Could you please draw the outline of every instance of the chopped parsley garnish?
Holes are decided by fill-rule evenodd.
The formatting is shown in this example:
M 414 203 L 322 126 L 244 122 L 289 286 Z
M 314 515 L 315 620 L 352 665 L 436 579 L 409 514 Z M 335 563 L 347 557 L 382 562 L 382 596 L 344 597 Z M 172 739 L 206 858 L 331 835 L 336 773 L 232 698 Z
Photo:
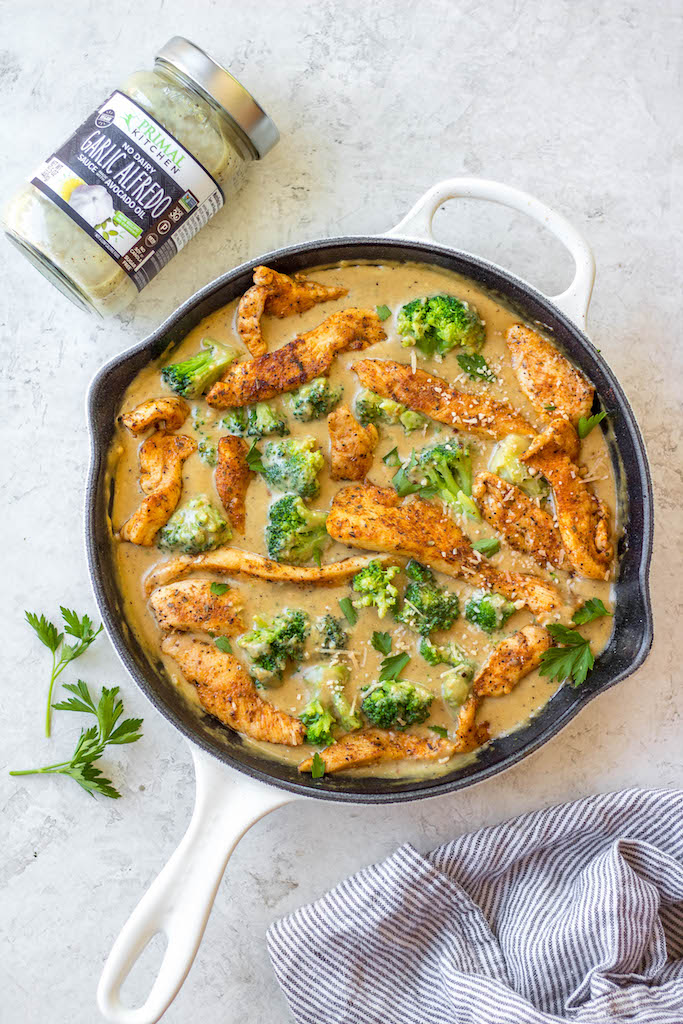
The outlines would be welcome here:
M 245 461 L 249 469 L 254 472 L 263 473 L 265 468 L 262 462 L 260 449 L 259 451 L 256 441 L 254 441 L 251 446 L 245 457 Z
M 496 376 L 483 356 L 477 353 L 462 353 L 457 355 L 457 360 L 462 370 L 472 379 L 480 379 L 489 382 L 495 382 Z
M 228 654 L 232 654 L 232 647 L 229 639 L 225 636 L 220 636 L 215 639 L 215 646 L 222 652 Z
M 500 548 L 500 542 L 498 538 L 492 537 L 490 538 L 484 538 L 474 541 L 472 544 L 473 549 L 485 555 L 489 556 L 498 552 Z
M 391 680 L 397 680 L 403 670 L 407 665 L 411 659 L 408 653 L 404 652 L 384 658 L 380 666 L 379 682 L 383 682 Z
M 319 753 L 315 752 L 312 759 L 311 776 L 315 779 L 322 778 L 325 774 L 325 762 Z
M 397 449 L 399 448 L 395 447 L 384 456 L 382 461 L 389 467 L 397 467 L 401 465 L 401 460 Z
M 229 585 L 224 583 L 212 582 L 210 586 L 210 593 L 214 596 L 222 596 L 229 589 Z
M 613 615 L 605 606 L 601 599 L 597 598 L 590 598 L 573 614 L 572 621 L 578 625 L 586 624 L 598 618 Z
M 391 316 L 391 310 L 385 305 L 378 305 L 376 308 L 377 315 L 380 321 L 384 321 Z
M 339 605 L 343 614 L 351 626 L 354 626 L 358 620 L 358 614 L 349 597 L 346 597 L 339 600 Z
M 603 411 L 589 417 L 580 417 L 578 422 L 577 431 L 580 439 L 586 438 L 594 428 L 598 424 L 607 416 L 607 412 Z
M 448 732 L 446 728 L 441 726 L 435 725 L 430 725 L 429 729 L 434 732 L 443 739 L 446 739 L 448 736 Z
M 389 655 L 392 644 L 392 636 L 387 632 L 382 632 L 374 631 L 372 635 L 371 642 L 374 649 L 385 655 Z
M 588 673 L 594 666 L 594 656 L 591 650 L 589 641 L 575 630 L 560 624 L 551 624 L 547 628 L 553 639 L 564 646 L 554 647 L 543 653 L 539 671 L 541 675 L 547 676 L 551 679 L 566 680 L 571 680 L 571 685 L 577 687 L 584 683 Z

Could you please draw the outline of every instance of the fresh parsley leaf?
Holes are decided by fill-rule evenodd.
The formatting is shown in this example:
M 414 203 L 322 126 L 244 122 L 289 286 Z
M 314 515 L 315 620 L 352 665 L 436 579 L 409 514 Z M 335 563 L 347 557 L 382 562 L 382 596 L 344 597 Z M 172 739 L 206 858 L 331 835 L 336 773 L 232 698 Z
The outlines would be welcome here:
M 339 600 L 339 605 L 343 614 L 351 626 L 354 626 L 358 620 L 358 614 L 349 597 L 346 597 Z
M 376 308 L 377 315 L 380 321 L 384 321 L 391 316 L 391 310 L 385 305 L 378 305 Z
M 411 659 L 409 653 L 403 652 L 384 658 L 380 666 L 379 682 L 381 682 L 399 679 L 398 678 Z
M 542 655 L 541 664 L 539 671 L 541 675 L 547 676 L 551 679 L 566 680 L 571 680 L 574 687 L 581 685 L 594 665 L 594 656 L 591 650 L 589 641 L 575 630 L 560 624 L 551 624 L 547 628 L 553 639 L 564 646 L 551 648 Z
M 224 583 L 212 582 L 210 586 L 210 593 L 214 596 L 218 597 L 224 595 L 229 588 L 229 585 Z
M 312 762 L 311 775 L 313 779 L 322 778 L 325 774 L 325 762 L 319 753 L 315 752 L 313 756 Z
M 411 458 L 399 468 L 397 472 L 392 478 L 392 485 L 401 498 L 410 494 L 418 492 L 421 488 L 420 484 L 414 482 L 409 478 L 408 473 L 413 467 L 415 462 L 415 457 L 411 454 Z
M 549 403 L 544 406 L 544 410 L 551 412 L 556 410 L 556 405 L 552 403 Z
M 492 555 L 498 552 L 500 548 L 500 543 L 499 538 L 491 537 L 489 538 L 484 538 L 474 541 L 472 544 L 473 549 L 488 556 Z
M 577 431 L 580 439 L 587 437 L 597 424 L 598 424 L 607 416 L 607 412 L 603 411 L 589 417 L 580 417 L 578 422 Z
M 387 466 L 391 467 L 395 467 L 400 466 L 401 462 L 397 447 L 395 447 L 384 456 L 382 460 Z
M 263 473 L 265 469 L 261 457 L 261 453 L 257 446 L 257 442 L 253 441 L 251 446 L 245 457 L 245 460 L 248 468 L 254 472 Z
M 232 647 L 230 641 L 227 637 L 223 636 L 218 636 L 214 642 L 216 647 L 222 652 L 228 654 L 232 654 Z
M 97 718 L 97 724 L 81 732 L 70 760 L 39 768 L 9 772 L 13 776 L 37 774 L 59 774 L 69 776 L 90 795 L 97 794 L 111 798 L 119 798 L 120 794 L 94 763 L 100 759 L 108 745 L 120 745 L 135 742 L 141 738 L 142 719 L 125 719 L 119 723 L 123 710 L 123 703 L 118 696 L 119 687 L 103 688 L 96 706 L 85 681 L 79 680 L 77 684 L 65 684 L 64 688 L 75 696 L 54 705 L 55 709 L 92 714 Z
M 374 649 L 385 655 L 389 655 L 392 644 L 392 636 L 387 632 L 382 632 L 374 631 L 372 635 L 371 642 Z
M 448 733 L 447 729 L 441 726 L 434 725 L 430 725 L 429 729 L 434 732 L 443 739 L 445 739 L 448 737 Z
M 46 619 L 44 615 L 38 616 L 34 613 L 26 611 L 25 616 L 28 623 L 33 629 L 40 640 L 54 654 L 63 638 L 63 634 L 60 633 L 55 625 Z
M 572 621 L 578 625 L 588 623 L 598 618 L 606 616 L 611 616 L 612 614 L 605 606 L 601 599 L 597 598 L 590 598 L 573 614 Z
M 489 382 L 495 382 L 496 376 L 483 356 L 478 353 L 462 353 L 457 355 L 457 360 L 462 370 L 472 379 L 480 379 Z

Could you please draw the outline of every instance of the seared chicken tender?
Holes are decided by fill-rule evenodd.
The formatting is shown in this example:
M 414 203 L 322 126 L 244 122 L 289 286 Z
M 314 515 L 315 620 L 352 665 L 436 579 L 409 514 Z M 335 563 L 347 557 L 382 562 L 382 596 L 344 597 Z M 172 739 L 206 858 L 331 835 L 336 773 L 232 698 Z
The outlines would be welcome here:
M 172 633 L 161 642 L 162 650 L 176 661 L 186 679 L 195 685 L 200 702 L 206 711 L 233 729 L 253 739 L 294 746 L 304 743 L 305 727 L 298 719 L 277 709 L 259 695 L 252 680 L 240 663 L 233 655 L 222 652 L 214 644 Z
M 157 588 L 150 596 L 150 603 L 161 631 L 168 632 L 175 630 L 186 631 L 201 631 L 235 637 L 246 630 L 241 617 L 243 602 L 240 592 L 231 588 L 220 594 L 213 594 L 211 580 L 192 579 Z
M 379 436 L 375 426 L 371 423 L 365 427 L 357 422 L 347 405 L 342 405 L 329 415 L 327 421 L 330 438 L 330 472 L 333 480 L 361 480 L 366 476 L 372 465 L 373 459 L 373 452 L 378 442 Z
M 459 392 L 445 380 L 417 368 L 414 372 L 411 366 L 388 360 L 360 359 L 351 368 L 358 376 L 362 385 L 385 398 L 389 398 L 437 421 L 469 433 L 488 438 L 502 438 L 510 434 L 533 436 L 537 432 L 520 413 L 508 404 L 491 398 L 484 394 Z
M 614 550 L 611 537 L 609 512 L 603 503 L 581 478 L 581 471 L 574 460 L 579 447 L 578 436 L 567 420 L 556 417 L 521 456 L 521 461 L 547 478 L 552 488 L 559 531 L 568 559 L 579 574 L 591 579 L 609 580 Z
M 457 750 L 457 743 L 436 737 L 423 738 L 409 733 L 379 729 L 368 729 L 362 731 L 346 734 L 337 742 L 320 752 L 327 773 L 332 773 L 353 768 L 363 767 L 385 761 L 409 759 L 414 760 L 435 760 L 441 758 L 450 758 Z M 299 772 L 311 772 L 313 758 L 309 757 L 299 764 Z
M 229 367 L 222 380 L 215 383 L 206 396 L 208 404 L 217 408 L 240 407 L 262 401 L 295 390 L 316 377 L 326 375 L 339 351 L 360 350 L 386 339 L 386 334 L 376 313 L 372 310 L 352 307 L 332 314 L 317 327 L 274 351 Z
M 506 541 L 511 547 L 534 558 L 539 565 L 545 568 L 548 564 L 561 568 L 567 568 L 567 560 L 560 534 L 551 515 L 537 505 L 535 501 L 519 488 L 489 472 L 482 472 L 474 479 L 472 494 L 484 518 Z
M 246 496 L 249 485 L 255 474 L 249 468 L 246 461 L 249 446 L 245 440 L 237 436 L 228 435 L 221 438 L 217 446 L 217 462 L 215 472 L 215 482 L 216 488 L 229 520 L 234 529 L 239 533 L 244 533 L 246 517 Z
M 533 575 L 499 571 L 481 555 L 473 550 L 469 540 L 442 506 L 414 497 L 402 503 L 394 490 L 366 484 L 345 486 L 335 495 L 327 521 L 327 532 L 336 540 L 348 546 L 409 556 L 434 569 L 466 581 L 473 586 L 496 592 L 527 607 L 533 614 L 544 620 L 562 609 L 561 597 L 554 587 Z
M 168 431 L 177 430 L 182 426 L 190 412 L 189 407 L 185 401 L 178 397 L 159 397 L 145 401 L 129 412 L 120 416 L 120 422 L 135 435 L 139 435 L 152 426 L 158 427 L 160 423 L 164 423 Z
M 224 574 L 228 576 L 246 576 L 276 583 L 290 583 L 304 585 L 332 586 L 348 581 L 373 559 L 369 556 L 358 556 L 319 566 L 297 566 L 277 562 L 255 553 L 231 547 L 220 547 L 212 551 L 196 556 L 179 556 L 155 566 L 147 577 L 145 587 L 147 595 L 158 586 L 189 576 L 195 571 L 200 570 Z
M 188 436 L 171 434 L 158 430 L 142 443 L 139 454 L 141 471 L 140 482 L 141 489 L 148 495 L 129 519 L 124 523 L 119 532 L 119 539 L 143 546 L 152 546 L 158 531 L 166 524 L 176 507 L 181 496 L 183 463 L 197 448 L 196 442 Z
M 253 273 L 254 284 L 243 296 L 239 304 L 237 314 L 237 331 L 253 357 L 261 355 L 266 352 L 266 345 L 261 333 L 260 320 L 264 312 L 280 318 L 310 310 L 315 304 L 339 298 L 347 294 L 348 289 L 341 287 L 329 287 L 307 279 L 303 274 L 296 274 L 290 277 L 264 266 L 256 266 Z
M 583 376 L 580 371 L 547 340 L 523 324 L 515 324 L 507 331 L 506 340 L 511 356 L 511 363 L 521 388 L 539 415 L 544 419 L 550 418 L 548 413 L 556 411 L 576 425 L 580 417 L 590 416 L 595 392 L 593 387 Z

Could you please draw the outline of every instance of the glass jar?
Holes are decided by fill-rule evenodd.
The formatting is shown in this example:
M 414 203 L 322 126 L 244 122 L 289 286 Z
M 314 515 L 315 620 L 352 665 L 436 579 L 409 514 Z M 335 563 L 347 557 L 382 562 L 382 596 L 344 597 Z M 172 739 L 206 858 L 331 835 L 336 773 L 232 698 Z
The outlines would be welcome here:
M 224 203 L 227 186 L 233 193 L 248 162 L 263 157 L 280 139 L 276 126 L 254 99 L 230 73 L 188 40 L 176 36 L 156 55 L 154 70 L 134 72 L 36 172 L 10 200 L 4 212 L 3 225 L 9 238 L 46 277 L 80 306 L 105 316 L 119 313 Z

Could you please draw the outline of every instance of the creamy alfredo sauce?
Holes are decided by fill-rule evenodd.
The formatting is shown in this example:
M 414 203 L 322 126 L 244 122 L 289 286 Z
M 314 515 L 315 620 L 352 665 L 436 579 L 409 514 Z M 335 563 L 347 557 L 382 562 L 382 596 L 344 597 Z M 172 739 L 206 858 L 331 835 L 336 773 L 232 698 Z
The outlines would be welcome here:
M 262 330 L 270 351 L 315 326 L 338 308 L 388 306 L 393 315 L 383 323 L 389 339 L 362 352 L 341 353 L 330 373 L 331 383 L 344 385 L 343 401 L 352 408 L 359 381 L 349 368 L 357 358 L 388 358 L 409 364 L 413 352 L 419 366 L 454 383 L 460 391 L 485 392 L 512 405 L 540 430 L 543 425 L 520 389 L 510 365 L 504 333 L 519 317 L 462 277 L 432 266 L 387 263 L 382 265 L 343 265 L 309 272 L 310 277 L 328 285 L 339 284 L 349 288 L 348 296 L 286 319 L 262 318 Z M 200 710 L 194 687 L 183 679 L 176 664 L 158 649 L 161 635 L 144 593 L 143 578 L 152 567 L 170 557 L 167 552 L 117 542 L 113 535 L 140 503 L 138 451 L 141 440 L 118 426 L 108 465 L 115 485 L 111 527 L 115 561 L 127 621 L 154 662 L 162 659 L 170 680 Z M 403 348 L 394 326 L 400 306 L 414 298 L 447 292 L 473 304 L 486 324 L 486 339 L 482 352 L 499 379 L 492 385 L 471 381 L 461 370 L 454 350 L 442 360 L 423 357 L 418 349 Z M 390 614 L 380 621 L 374 608 L 360 610 L 357 625 L 350 629 L 348 651 L 339 655 L 352 669 L 346 695 L 360 703 L 360 688 L 376 680 L 382 656 L 369 644 L 374 629 L 392 632 L 394 653 L 405 649 L 413 656 L 402 677 L 423 684 L 436 694 L 428 724 L 453 727 L 453 719 L 440 698 L 441 677 L 449 666 L 430 666 L 417 654 L 418 636 L 395 622 Z M 250 629 L 253 613 L 270 616 L 287 606 L 302 608 L 313 619 L 328 612 L 341 618 L 338 599 L 351 595 L 350 584 L 328 588 L 276 584 L 243 578 L 229 582 L 244 596 L 244 623 Z M 129 411 L 144 400 L 167 393 L 158 373 L 161 365 L 182 360 L 197 351 L 204 336 L 243 348 L 234 328 L 237 299 L 200 322 L 169 357 L 150 364 L 128 387 L 120 411 Z M 506 697 L 485 699 L 478 720 L 489 722 L 492 737 L 519 728 L 550 699 L 558 686 L 534 670 Z M 515 613 L 502 631 L 491 636 L 467 622 L 462 613 L 472 589 L 462 582 L 437 573 L 438 583 L 460 596 L 461 615 L 450 632 L 431 635 L 438 643 L 453 638 L 480 668 L 497 641 L 533 620 L 526 610 Z M 403 460 L 416 449 L 451 436 L 449 427 L 431 424 L 406 436 L 401 426 L 379 425 L 380 438 L 368 480 L 387 487 L 396 469 L 385 466 L 381 458 L 397 445 Z M 600 429 L 595 429 L 581 444 L 581 459 L 595 490 L 610 510 L 613 530 L 616 511 L 615 490 L 608 450 Z M 233 535 L 232 546 L 265 554 L 264 529 L 270 496 L 261 476 L 254 477 L 248 492 L 246 533 Z M 298 716 L 309 698 L 301 672 L 321 660 L 309 638 L 305 662 L 280 685 L 260 692 L 276 706 Z M 555 569 L 554 580 L 566 600 L 577 606 L 590 597 L 600 597 L 610 608 L 610 583 L 581 579 Z M 222 509 L 213 481 L 214 470 L 194 454 L 184 464 L 183 502 L 196 493 L 205 493 Z M 178 432 L 197 438 L 221 436 L 214 425 L 224 413 L 195 400 L 192 414 Z M 300 424 L 291 416 L 286 395 L 270 401 L 287 415 L 292 435 L 315 436 L 326 454 L 330 447 L 325 419 Z M 490 559 L 497 568 L 551 576 L 531 558 L 512 551 L 501 538 L 501 550 Z M 432 774 L 447 768 L 432 762 L 396 762 L 358 771 L 385 776 Z M 604 617 L 580 628 L 597 655 L 608 643 L 613 619 Z M 312 752 L 308 746 L 292 748 L 244 739 L 271 755 L 297 764 Z M 485 468 L 495 442 L 463 436 L 470 444 L 474 475 Z M 336 490 L 349 482 L 332 482 L 324 469 L 320 476 L 321 494 L 310 506 L 327 510 Z M 495 535 L 488 524 L 463 519 L 458 522 L 472 540 Z M 328 563 L 360 552 L 331 542 L 322 559 Z M 411 727 L 410 732 L 434 736 L 426 725 Z M 394 580 L 401 592 L 407 580 L 401 575 Z M 233 642 L 233 652 L 248 663 L 239 646 Z M 227 579 L 202 572 L 202 578 Z

